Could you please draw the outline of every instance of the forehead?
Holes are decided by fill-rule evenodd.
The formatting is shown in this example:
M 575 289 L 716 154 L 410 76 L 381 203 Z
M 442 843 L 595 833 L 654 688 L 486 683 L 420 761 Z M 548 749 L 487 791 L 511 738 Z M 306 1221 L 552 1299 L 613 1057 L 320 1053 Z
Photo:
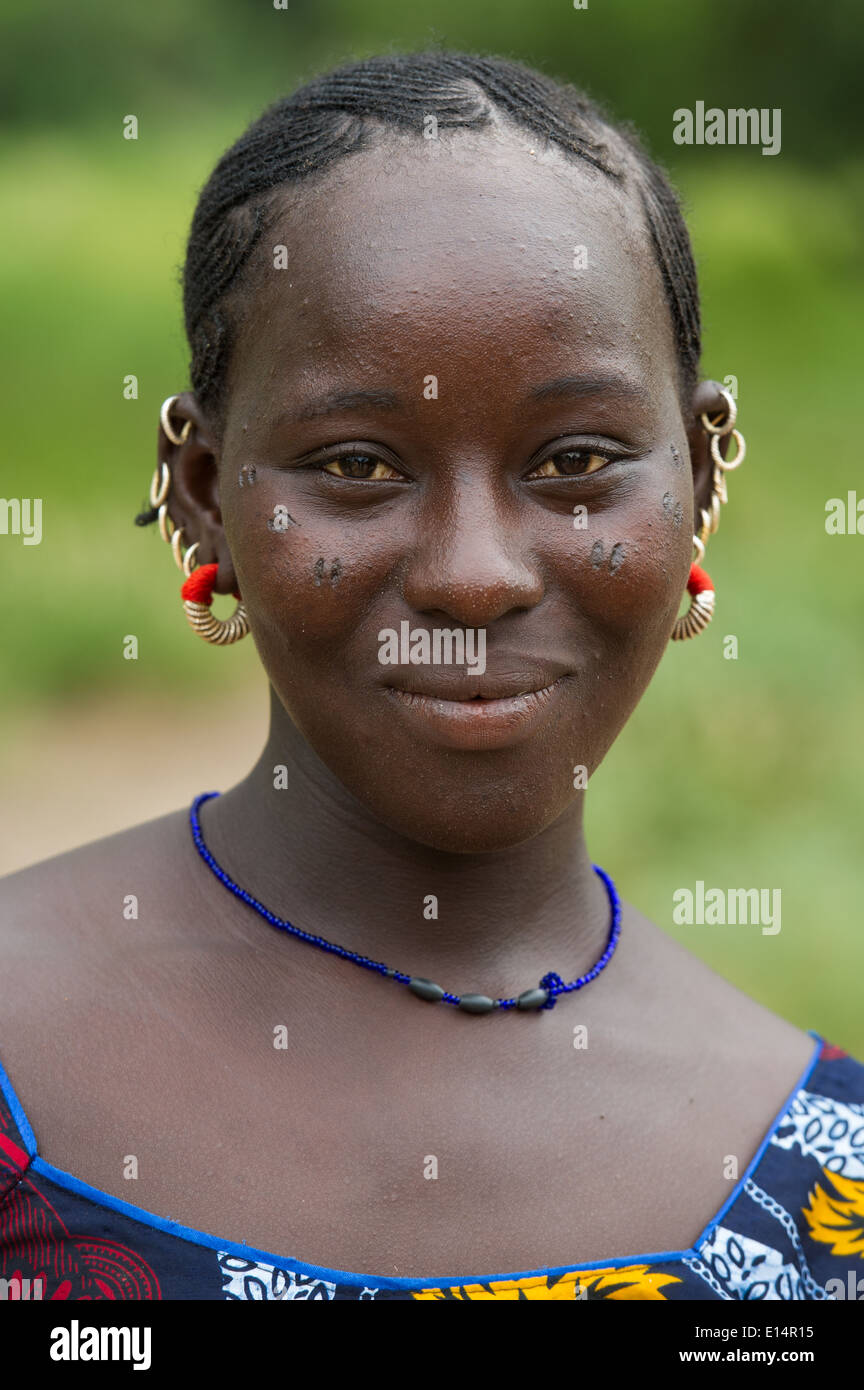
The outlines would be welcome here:
M 246 395 L 262 383 L 300 388 L 351 373 L 359 380 L 422 370 L 464 379 L 464 372 L 493 362 L 503 371 L 545 374 L 606 366 L 620 369 L 650 389 L 672 384 L 676 368 L 672 331 L 661 278 L 636 192 L 524 133 L 496 126 L 491 132 L 442 131 L 440 141 L 388 134 L 380 144 L 339 162 L 324 175 L 286 188 L 274 217 L 254 251 L 242 296 L 246 310 L 232 357 L 231 385 Z

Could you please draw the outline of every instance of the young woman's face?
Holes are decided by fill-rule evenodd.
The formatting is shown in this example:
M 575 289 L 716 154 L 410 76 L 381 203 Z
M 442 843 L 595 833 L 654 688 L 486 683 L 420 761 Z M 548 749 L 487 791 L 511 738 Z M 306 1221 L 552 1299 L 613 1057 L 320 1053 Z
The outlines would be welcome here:
M 232 354 L 229 404 L 219 463 L 220 503 L 225 536 L 261 659 L 285 709 L 326 766 L 380 820 L 411 838 L 439 849 L 474 852 L 511 846 L 540 832 L 575 801 L 574 768 L 596 769 L 644 691 L 669 639 L 692 561 L 693 497 L 687 434 L 677 395 L 672 330 L 660 275 L 634 197 L 591 168 L 533 150 L 530 137 L 460 135 L 391 143 L 340 163 L 323 181 L 290 191 L 283 214 L 257 250 L 250 311 Z M 437 633 L 469 632 L 468 663 L 447 664 L 448 638 L 439 638 L 438 663 L 382 662 L 383 632 L 407 633 L 408 649 Z

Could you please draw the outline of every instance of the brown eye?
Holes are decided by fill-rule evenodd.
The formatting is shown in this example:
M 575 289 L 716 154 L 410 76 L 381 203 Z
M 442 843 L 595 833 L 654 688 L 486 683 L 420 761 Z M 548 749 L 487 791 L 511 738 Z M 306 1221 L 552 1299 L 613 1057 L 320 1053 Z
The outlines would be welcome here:
M 370 455 L 356 453 L 328 459 L 322 466 L 322 471 L 330 472 L 334 476 L 355 480 L 388 480 L 403 476 L 388 464 Z
M 608 457 L 586 449 L 582 450 L 575 449 L 562 451 L 544 460 L 529 477 L 541 477 L 583 476 L 599 470 L 611 461 Z

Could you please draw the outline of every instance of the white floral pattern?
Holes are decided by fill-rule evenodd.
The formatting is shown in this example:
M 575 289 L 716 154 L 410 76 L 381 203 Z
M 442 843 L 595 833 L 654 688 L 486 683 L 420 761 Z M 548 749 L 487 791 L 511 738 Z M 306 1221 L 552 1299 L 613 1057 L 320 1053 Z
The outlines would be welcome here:
M 801 1089 L 790 1106 L 784 1119 L 772 1135 L 771 1143 L 779 1148 L 788 1150 L 797 1145 L 803 1156 L 816 1158 L 821 1167 L 854 1180 L 864 1179 L 864 1103 L 846 1103 Z

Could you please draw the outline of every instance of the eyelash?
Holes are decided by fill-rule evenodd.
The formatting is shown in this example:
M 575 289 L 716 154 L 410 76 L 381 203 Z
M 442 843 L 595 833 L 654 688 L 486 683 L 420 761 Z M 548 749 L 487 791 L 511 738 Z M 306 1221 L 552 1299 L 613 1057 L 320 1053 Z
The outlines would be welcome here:
M 601 467 L 591 469 L 587 472 L 553 475 L 543 475 L 558 480 L 563 478 L 572 479 L 590 476 L 600 471 L 609 464 L 617 461 L 624 456 L 606 446 L 590 443 L 581 446 L 562 449 L 548 455 L 536 465 L 532 472 L 566 455 L 574 455 L 589 459 L 599 459 L 603 460 Z
M 363 459 L 368 461 L 376 467 L 380 465 L 389 468 L 394 472 L 398 472 L 394 465 L 363 450 L 346 451 L 315 462 L 307 466 L 311 469 L 322 472 L 326 471 L 328 465 L 336 463 L 342 463 L 347 460 Z M 337 474 L 331 472 L 328 476 L 335 477 L 340 481 L 354 482 L 383 481 L 390 482 L 398 480 L 393 478 L 381 479 L 357 478 L 344 478 Z
M 603 459 L 602 465 L 587 472 L 561 473 L 554 475 L 548 474 L 543 477 L 558 481 L 565 479 L 571 480 L 591 476 L 624 456 L 613 451 L 607 446 L 595 445 L 590 442 L 586 445 L 562 449 L 548 455 L 533 467 L 532 472 L 566 455 L 580 456 L 589 459 Z M 305 465 L 311 470 L 325 472 L 329 464 L 342 463 L 348 460 L 362 459 L 372 464 L 374 469 L 380 465 L 399 473 L 394 465 L 363 450 L 347 451 Z M 394 482 L 395 478 L 376 479 L 372 478 L 346 478 L 330 471 L 327 476 L 334 477 L 341 482 Z

